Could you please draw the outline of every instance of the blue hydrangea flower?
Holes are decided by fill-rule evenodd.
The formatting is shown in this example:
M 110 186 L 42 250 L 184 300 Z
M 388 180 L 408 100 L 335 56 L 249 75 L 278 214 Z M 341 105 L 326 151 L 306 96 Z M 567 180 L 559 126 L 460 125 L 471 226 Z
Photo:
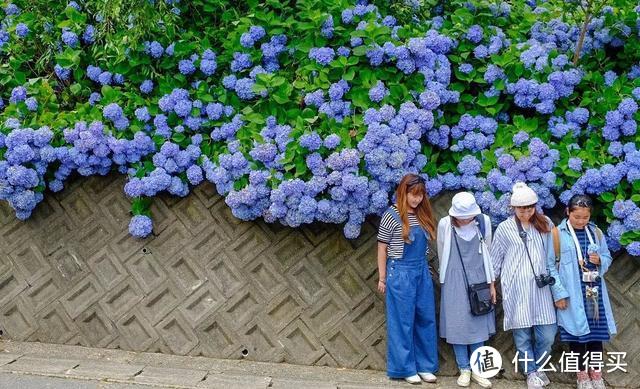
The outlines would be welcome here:
M 54 71 L 57 77 L 62 80 L 64 81 L 68 80 L 71 74 L 71 69 L 65 68 L 61 66 L 57 63 L 54 67 Z
M 131 220 L 129 224 L 129 233 L 133 236 L 137 238 L 144 238 L 151 234 L 153 226 L 152 220 L 148 216 L 142 215 L 135 215 Z
M 460 64 L 458 68 L 459 71 L 465 74 L 468 74 L 472 72 L 473 71 L 473 67 L 471 64 L 467 63 L 462 63 L 464 64 Z
M 29 32 L 29 29 L 27 25 L 23 23 L 18 23 L 16 26 L 16 33 L 20 38 L 24 38 L 28 36 Z
M 38 102 L 34 97 L 30 97 L 25 100 L 25 103 L 29 111 L 37 111 L 38 107 Z
M 77 34 L 69 30 L 64 30 L 61 38 L 64 44 L 72 48 L 74 48 L 78 46 L 79 42 Z
M 333 48 L 329 47 L 323 47 L 321 48 L 312 48 L 309 53 L 309 58 L 315 60 L 319 65 L 325 66 L 329 64 L 333 60 L 335 56 L 335 52 Z
M 181 74 L 185 75 L 189 75 L 195 72 L 196 69 L 194 63 L 190 59 L 187 59 L 179 61 L 178 67 Z
M 27 96 L 27 93 L 26 88 L 22 87 L 23 86 L 19 86 L 14 88 L 13 87 L 9 101 L 11 103 L 17 103 L 25 100 Z
M 376 102 L 377 103 L 381 102 L 385 97 L 389 95 L 389 91 L 386 87 L 382 81 L 378 81 L 369 91 L 369 97 L 372 102 Z

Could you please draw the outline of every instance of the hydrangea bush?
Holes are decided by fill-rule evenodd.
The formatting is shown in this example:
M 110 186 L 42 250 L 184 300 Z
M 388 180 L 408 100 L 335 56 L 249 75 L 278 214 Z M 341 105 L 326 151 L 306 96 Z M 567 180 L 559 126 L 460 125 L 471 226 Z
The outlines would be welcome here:
M 27 219 L 48 191 L 57 192 L 74 176 L 105 175 L 114 171 L 127 176 L 124 192 L 132 201 L 131 235 L 144 238 L 154 231 L 149 207 L 154 196 L 163 191 L 182 198 L 205 180 L 213 183 L 235 216 L 244 220 L 262 219 L 294 227 L 318 221 L 343 225 L 345 237 L 357 238 L 366 216 L 384 212 L 402 175 L 412 172 L 424 175 L 431 197 L 448 190 L 470 190 L 496 224 L 508 216 L 509 191 L 516 181 L 525 181 L 539 194 L 541 211 L 567 202 L 573 193 L 587 193 L 597 199 L 599 223 L 605 226 L 609 246 L 640 256 L 640 155 L 637 128 L 640 93 L 640 8 L 629 1 L 533 1 L 509 3 L 484 0 L 439 2 L 424 1 L 300 0 L 294 5 L 254 0 L 235 6 L 223 1 L 160 0 L 64 2 L 1 0 L 0 47 L 0 199 L 8 201 L 19 219 Z

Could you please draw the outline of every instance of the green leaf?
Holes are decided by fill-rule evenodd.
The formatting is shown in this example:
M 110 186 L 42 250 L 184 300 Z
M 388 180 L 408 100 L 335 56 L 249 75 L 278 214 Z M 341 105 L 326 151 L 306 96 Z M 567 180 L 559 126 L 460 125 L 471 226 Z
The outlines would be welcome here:
M 70 86 L 70 91 L 75 95 L 79 94 L 82 88 L 81 84 L 75 83 Z
M 615 195 L 610 192 L 604 192 L 599 196 L 601 200 L 602 201 L 606 203 L 611 203 L 611 202 L 615 201 Z
M 187 137 L 183 134 L 185 133 L 175 133 L 172 135 L 172 139 L 175 143 L 179 143 L 183 142 L 186 138 Z

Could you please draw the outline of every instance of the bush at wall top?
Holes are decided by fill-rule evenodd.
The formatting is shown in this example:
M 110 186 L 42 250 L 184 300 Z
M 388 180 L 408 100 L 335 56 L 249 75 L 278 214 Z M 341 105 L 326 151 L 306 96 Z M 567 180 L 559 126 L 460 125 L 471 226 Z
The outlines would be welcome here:
M 182 197 L 204 180 L 212 181 L 236 217 L 246 220 L 260 218 L 294 227 L 317 221 L 343 225 L 346 237 L 358 237 L 365 216 L 385 211 L 398 180 L 409 171 L 424 174 L 431 197 L 445 190 L 469 190 L 496 223 L 508 216 L 509 191 L 516 181 L 525 181 L 540 195 L 539 207 L 549 209 L 576 193 L 588 193 L 596 199 L 598 222 L 604 227 L 610 247 L 640 256 L 640 156 L 637 128 L 640 93 L 640 9 L 629 1 L 532 1 L 507 3 L 492 1 L 356 1 L 304 0 L 293 2 L 268 1 L 162 0 L 60 2 L 4 0 L 0 34 L 0 199 L 7 200 L 21 220 L 28 218 L 47 191 L 60 191 L 71 176 L 105 175 L 114 170 L 128 176 L 124 191 L 132 200 L 131 235 L 145 237 L 154 230 L 148 206 L 159 191 Z

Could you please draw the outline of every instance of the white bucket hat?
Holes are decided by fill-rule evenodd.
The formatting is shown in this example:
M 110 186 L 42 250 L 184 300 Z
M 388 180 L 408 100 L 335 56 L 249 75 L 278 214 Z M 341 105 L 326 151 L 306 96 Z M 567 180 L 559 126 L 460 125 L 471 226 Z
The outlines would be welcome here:
M 510 205 L 515 207 L 522 206 L 527 206 L 538 203 L 538 197 L 534 190 L 532 189 L 523 182 L 517 182 L 513 187 L 511 196 Z
M 453 196 L 451 208 L 449 210 L 449 215 L 453 217 L 458 218 L 466 219 L 474 217 L 482 213 L 475 200 L 473 194 L 466 192 L 460 192 Z

